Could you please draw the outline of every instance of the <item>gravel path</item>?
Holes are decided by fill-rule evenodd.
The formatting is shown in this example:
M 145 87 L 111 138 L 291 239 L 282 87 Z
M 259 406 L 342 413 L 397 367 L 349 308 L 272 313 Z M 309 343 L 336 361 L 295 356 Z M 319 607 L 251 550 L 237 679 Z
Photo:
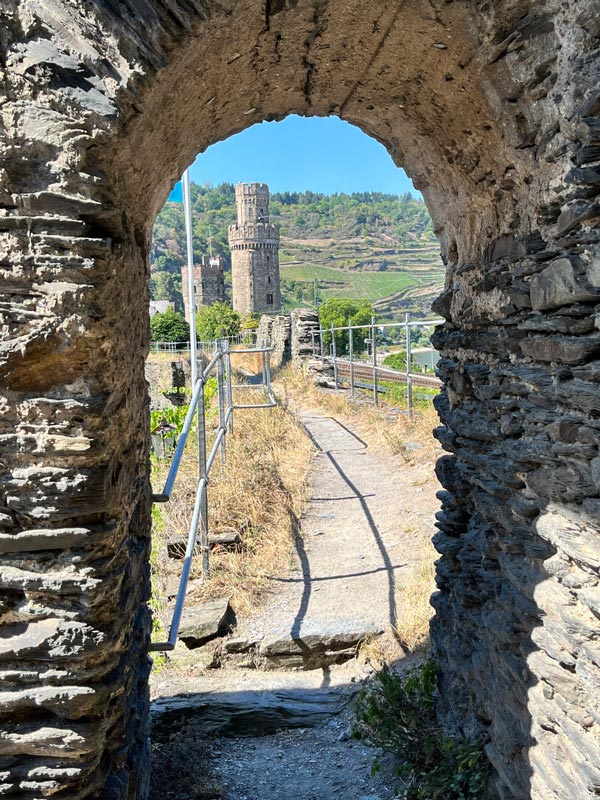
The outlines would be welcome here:
M 238 738 L 217 740 L 213 748 L 214 773 L 223 789 L 223 796 L 229 800 L 329 800 L 333 798 L 345 798 L 349 800 L 390 800 L 394 797 L 392 772 L 387 763 L 373 778 L 371 771 L 376 752 L 348 736 L 349 721 L 347 715 L 343 718 L 332 719 L 324 726 L 306 729 L 285 730 L 273 735 L 250 739 Z

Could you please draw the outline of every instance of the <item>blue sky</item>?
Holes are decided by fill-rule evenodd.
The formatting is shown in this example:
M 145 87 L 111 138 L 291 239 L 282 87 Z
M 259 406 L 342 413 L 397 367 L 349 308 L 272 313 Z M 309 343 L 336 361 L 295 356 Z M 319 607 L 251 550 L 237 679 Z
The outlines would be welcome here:
M 210 183 L 214 185 L 224 182 L 266 182 L 272 192 L 310 190 L 327 194 L 368 190 L 399 194 L 410 190 L 416 198 L 420 196 L 403 170 L 397 168 L 383 146 L 357 128 L 335 117 L 319 118 L 303 118 L 293 115 L 280 122 L 263 122 L 212 146 L 204 153 L 198 156 L 191 168 L 191 180 L 199 184 Z M 178 184 L 169 198 L 174 200 L 182 198 Z

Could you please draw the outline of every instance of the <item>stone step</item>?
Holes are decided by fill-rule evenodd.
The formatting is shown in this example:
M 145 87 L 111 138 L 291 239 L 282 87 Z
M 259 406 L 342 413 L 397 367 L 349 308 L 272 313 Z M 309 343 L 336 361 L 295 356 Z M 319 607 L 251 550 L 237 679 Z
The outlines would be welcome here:
M 221 597 L 201 604 L 184 607 L 178 637 L 190 650 L 199 647 L 221 634 L 225 634 L 235 620 L 230 604 L 230 597 Z
M 310 632 L 295 635 L 279 630 L 271 631 L 262 641 L 259 647 L 259 653 L 265 661 L 267 668 L 290 669 L 318 669 L 342 663 L 356 657 L 359 646 L 365 639 L 382 634 L 383 630 L 374 628 L 355 630 L 339 629 L 325 625 L 320 628 L 311 629 Z
M 324 724 L 333 716 L 340 713 L 348 701 L 348 694 L 334 689 L 281 688 L 272 690 L 211 692 L 173 696 L 156 700 L 151 706 L 152 738 L 155 742 L 172 737 L 178 725 L 183 725 L 191 719 L 204 735 L 210 736 L 221 735 L 250 736 L 267 735 L 286 728 L 306 728 Z

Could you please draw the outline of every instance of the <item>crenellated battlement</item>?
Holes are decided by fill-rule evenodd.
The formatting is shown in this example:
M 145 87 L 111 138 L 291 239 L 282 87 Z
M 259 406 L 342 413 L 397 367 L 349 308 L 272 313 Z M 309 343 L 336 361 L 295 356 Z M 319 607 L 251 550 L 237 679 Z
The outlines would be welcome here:
M 230 247 L 237 246 L 242 242 L 250 245 L 253 243 L 257 246 L 266 246 L 279 247 L 280 236 L 278 228 L 271 223 L 246 223 L 244 224 L 233 224 L 229 226 L 228 235 Z
M 237 185 L 235 190 L 236 194 L 237 220 L 238 225 L 260 222 L 269 223 L 269 189 L 267 185 L 262 183 L 252 183 L 250 184 L 242 183 Z

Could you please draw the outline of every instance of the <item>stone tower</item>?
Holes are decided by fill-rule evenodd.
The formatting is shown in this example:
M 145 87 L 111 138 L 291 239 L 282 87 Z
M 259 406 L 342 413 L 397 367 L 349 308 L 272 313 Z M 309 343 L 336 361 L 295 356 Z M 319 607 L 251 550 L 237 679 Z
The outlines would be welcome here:
M 236 187 L 237 223 L 229 226 L 229 242 L 231 253 L 233 306 L 236 311 L 243 315 L 254 312 L 263 313 L 274 313 L 280 311 L 281 300 L 278 251 L 279 249 L 279 229 L 269 222 L 269 190 L 266 184 L 254 183 L 250 184 L 240 183 Z
M 224 302 L 225 296 L 224 261 L 221 256 L 202 256 L 200 263 L 194 266 L 195 307 L 197 311 L 201 305 L 211 305 L 216 302 Z M 182 282 L 182 294 L 186 321 L 189 321 L 188 276 L 188 269 L 185 263 L 181 268 Z

